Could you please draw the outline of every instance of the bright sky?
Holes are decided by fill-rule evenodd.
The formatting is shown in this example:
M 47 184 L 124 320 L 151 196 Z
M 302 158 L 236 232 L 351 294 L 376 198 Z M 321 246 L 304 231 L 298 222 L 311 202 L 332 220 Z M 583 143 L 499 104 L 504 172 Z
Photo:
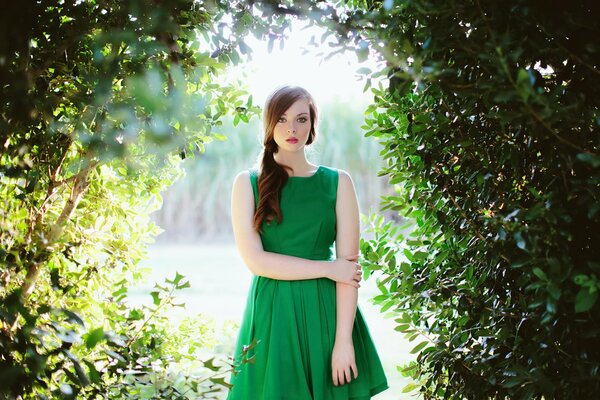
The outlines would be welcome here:
M 320 45 L 320 39 L 325 30 L 315 27 L 306 28 L 305 22 L 293 21 L 291 30 L 282 50 L 279 46 L 279 40 L 275 42 L 271 53 L 268 52 L 268 41 L 259 41 L 251 35 L 244 40 L 252 50 L 252 60 L 232 68 L 229 77 L 242 78 L 253 97 L 255 104 L 263 106 L 268 95 L 277 87 L 284 84 L 297 85 L 304 87 L 312 94 L 318 104 L 329 103 L 338 99 L 345 101 L 355 101 L 365 104 L 373 98 L 370 91 L 363 93 L 364 81 L 355 73 L 359 68 L 368 67 L 375 71 L 375 62 L 371 60 L 359 63 L 356 54 L 352 52 L 339 53 L 324 61 L 324 55 L 317 55 L 322 49 L 334 51 L 337 47 L 330 47 L 326 44 Z M 309 44 L 313 35 L 319 47 Z

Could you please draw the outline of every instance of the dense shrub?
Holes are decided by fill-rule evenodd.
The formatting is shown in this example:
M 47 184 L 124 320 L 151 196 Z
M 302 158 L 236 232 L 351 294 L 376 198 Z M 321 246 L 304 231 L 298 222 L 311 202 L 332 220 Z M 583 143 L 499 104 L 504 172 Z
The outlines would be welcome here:
M 228 63 L 240 60 L 241 37 L 252 26 L 263 32 L 285 28 L 269 28 L 269 20 L 255 20 L 238 2 L 214 2 L 202 4 L 190 0 L 144 1 L 89 1 L 70 2 L 35 1 L 25 6 L 8 2 L 0 15 L 0 192 L 0 377 L 0 398 L 170 398 L 195 397 L 224 389 L 227 366 L 206 359 L 192 375 L 170 370 L 175 364 L 198 357 L 199 351 L 210 340 L 209 325 L 196 327 L 207 336 L 197 339 L 186 327 L 195 321 L 173 325 L 164 317 L 173 303 L 174 293 L 188 284 L 180 274 L 155 290 L 151 307 L 132 307 L 127 304 L 127 288 L 142 276 L 137 266 L 158 229 L 147 216 L 161 204 L 160 192 L 182 176 L 181 159 L 203 151 L 204 145 L 214 139 L 212 128 L 221 124 L 223 116 L 234 113 L 245 121 L 256 112 L 236 85 L 215 84 L 216 77 Z M 228 14 L 236 30 L 232 35 L 222 20 Z M 174 342 L 188 343 L 185 354 Z
M 363 2 L 353 2 L 359 9 L 350 15 L 346 26 L 386 59 L 387 87 L 374 88 L 375 103 L 366 114 L 366 132 L 383 140 L 382 152 L 387 164 L 382 171 L 395 186 L 397 194 L 384 199 L 384 204 L 414 221 L 408 234 L 374 217 L 376 240 L 361 243 L 367 269 L 384 271 L 378 303 L 397 313 L 398 330 L 419 341 L 414 351 L 419 352 L 418 361 L 406 370 L 419 382 L 416 386 L 428 398 L 600 398 L 600 305 L 598 299 L 600 268 L 600 46 L 596 38 L 600 28 L 599 8 L 596 2 L 472 2 L 384 1 L 383 6 L 365 10 Z

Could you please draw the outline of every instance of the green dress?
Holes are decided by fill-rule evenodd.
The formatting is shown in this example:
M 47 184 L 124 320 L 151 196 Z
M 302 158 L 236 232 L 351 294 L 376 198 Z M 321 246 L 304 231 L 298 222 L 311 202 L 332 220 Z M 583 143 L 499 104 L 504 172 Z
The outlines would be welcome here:
M 360 308 L 357 308 L 352 334 L 358 377 L 343 385 L 335 386 L 332 381 L 331 358 L 336 334 L 336 282 L 326 278 L 302 280 L 278 280 L 254 275 L 250 288 L 235 348 L 234 361 L 236 372 L 231 375 L 231 387 L 226 400 L 366 400 L 388 388 L 386 377 Z M 263 224 L 261 237 L 264 250 L 314 260 L 335 260 L 334 243 L 336 235 L 336 217 L 335 212 L 338 177 L 337 169 L 320 166 L 315 174 L 309 177 L 290 177 L 282 190 L 280 204 L 283 218 L 281 223 Z M 258 342 L 245 357 L 253 357 L 253 363 L 240 363 L 243 348 L 254 340 Z M 250 176 L 256 203 L 258 199 L 256 171 L 251 171 Z

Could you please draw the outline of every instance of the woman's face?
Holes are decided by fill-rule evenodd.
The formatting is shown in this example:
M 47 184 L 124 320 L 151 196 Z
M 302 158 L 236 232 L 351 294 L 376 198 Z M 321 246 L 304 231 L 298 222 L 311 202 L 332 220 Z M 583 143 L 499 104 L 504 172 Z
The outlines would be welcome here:
M 308 99 L 299 99 L 288 108 L 280 117 L 274 129 L 274 139 L 278 147 L 278 151 L 282 151 L 295 152 L 303 149 L 308 139 L 311 126 L 309 104 Z

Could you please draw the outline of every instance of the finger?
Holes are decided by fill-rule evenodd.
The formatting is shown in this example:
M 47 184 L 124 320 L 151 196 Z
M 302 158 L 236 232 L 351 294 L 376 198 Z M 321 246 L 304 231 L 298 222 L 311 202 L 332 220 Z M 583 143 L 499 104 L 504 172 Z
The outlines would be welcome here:
M 336 370 L 335 373 L 335 382 L 336 382 L 335 386 L 343 385 L 344 383 L 344 381 L 341 374 L 340 375 L 340 371 Z
M 357 379 L 358 375 L 357 367 L 355 363 L 353 362 L 351 365 L 352 368 L 354 372 L 354 379 Z
M 345 379 L 346 377 L 346 370 L 345 372 L 342 368 L 340 371 L 340 385 L 344 385 L 349 382 L 347 381 L 349 380 Z
M 350 383 L 351 379 L 351 372 L 349 367 L 346 367 L 344 370 L 345 378 L 347 383 Z
M 338 373 L 338 384 L 340 385 L 344 385 L 344 372 L 341 370 L 339 370 Z
M 338 386 L 337 372 L 336 370 L 332 368 L 332 379 L 334 386 Z

